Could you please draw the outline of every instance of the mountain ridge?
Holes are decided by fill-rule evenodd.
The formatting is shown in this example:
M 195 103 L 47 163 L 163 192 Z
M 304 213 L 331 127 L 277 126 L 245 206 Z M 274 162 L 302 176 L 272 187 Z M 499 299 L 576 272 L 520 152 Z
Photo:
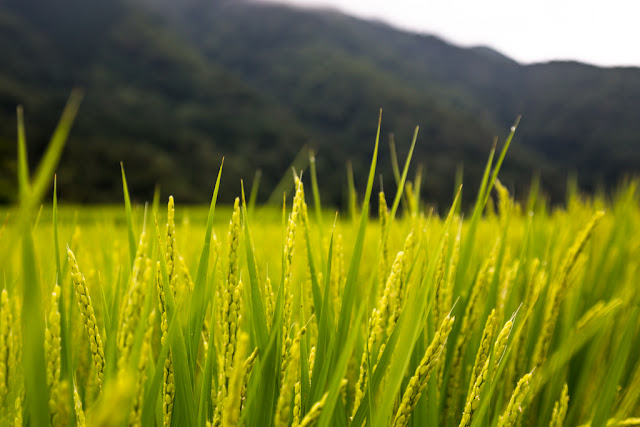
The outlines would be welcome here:
M 5 0 L 0 3 L 0 47 L 12 58 L 0 65 L 0 140 L 15 140 L 14 108 L 17 103 L 25 104 L 31 159 L 41 153 L 68 91 L 80 82 L 87 93 L 60 167 L 59 182 L 63 199 L 89 202 L 112 201 L 122 196 L 116 167 L 124 160 L 134 198 L 149 198 L 155 184 L 189 202 L 205 201 L 223 154 L 226 180 L 252 182 L 254 170 L 263 169 L 259 198 L 264 201 L 303 146 L 309 145 L 316 151 L 323 199 L 329 204 L 341 204 L 346 184 L 345 162 L 352 161 L 357 184 L 366 173 L 377 122 L 377 109 L 383 107 L 381 172 L 386 182 L 393 182 L 385 146 L 389 133 L 394 133 L 401 158 L 416 125 L 421 126 L 414 164 L 425 166 L 424 197 L 445 204 L 451 199 L 457 166 L 464 164 L 466 184 L 478 181 L 494 136 L 504 138 L 517 114 L 525 115 L 500 177 L 518 197 L 523 197 L 532 177 L 539 171 L 551 200 L 562 200 L 568 171 L 575 171 L 584 190 L 613 186 L 626 173 L 637 173 L 640 162 L 640 126 L 635 119 L 640 103 L 640 70 L 632 67 L 603 68 L 569 61 L 523 65 L 488 47 L 463 48 L 431 35 L 408 33 L 379 21 L 370 22 L 334 11 L 313 11 L 268 3 L 190 0 L 177 3 L 160 0 L 121 0 L 109 4 L 106 11 L 60 9 L 67 23 L 86 21 L 78 27 L 57 28 L 55 22 L 42 23 L 48 12 L 32 9 L 37 0 Z M 15 198 L 15 148 L 0 148 L 0 201 Z M 220 197 L 227 202 L 239 192 L 230 185 Z M 99 21 L 102 14 L 112 21 L 91 27 L 88 23 Z M 84 34 L 86 40 L 75 47 L 73 35 Z M 23 41 L 25 46 L 12 47 L 9 38 Z

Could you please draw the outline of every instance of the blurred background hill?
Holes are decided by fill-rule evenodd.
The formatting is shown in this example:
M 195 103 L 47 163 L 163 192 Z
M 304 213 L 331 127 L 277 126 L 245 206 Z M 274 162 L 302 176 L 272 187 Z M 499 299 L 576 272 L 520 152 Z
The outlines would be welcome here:
M 259 200 L 265 200 L 304 147 L 315 149 L 323 202 L 337 206 L 344 200 L 347 160 L 352 162 L 357 186 L 365 179 L 375 135 L 379 108 L 383 108 L 381 152 L 381 169 L 385 185 L 393 186 L 387 143 L 392 132 L 402 162 L 417 124 L 421 127 L 412 169 L 424 166 L 423 196 L 433 203 L 450 203 L 457 166 L 463 163 L 467 197 L 472 198 L 495 135 L 502 142 L 518 113 L 524 116 L 502 172 L 502 180 L 521 199 L 535 174 L 540 173 L 543 187 L 552 201 L 562 200 L 568 174 L 576 174 L 584 191 L 614 187 L 623 176 L 640 172 L 640 68 L 602 68 L 572 61 L 522 65 L 488 47 L 460 48 L 433 36 L 405 32 L 382 23 L 354 18 L 331 10 L 310 10 L 246 1 L 206 0 L 111 0 L 107 2 L 19 0 L 0 0 L 0 203 L 15 199 L 15 105 L 25 107 L 29 157 L 34 163 L 43 152 L 72 87 L 82 87 L 86 94 L 58 171 L 59 198 L 79 202 L 108 202 L 122 199 L 119 166 L 123 160 L 134 200 L 150 200 L 156 184 L 182 202 L 205 202 L 209 198 L 223 154 L 225 158 L 221 198 L 226 202 L 239 193 L 240 178 L 249 186 L 257 169 L 262 171 Z

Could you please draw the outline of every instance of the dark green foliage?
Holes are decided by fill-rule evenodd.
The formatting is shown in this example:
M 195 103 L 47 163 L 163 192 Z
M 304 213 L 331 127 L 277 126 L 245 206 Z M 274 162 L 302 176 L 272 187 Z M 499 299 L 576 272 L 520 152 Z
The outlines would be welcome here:
M 458 164 L 464 164 L 464 184 L 479 182 L 493 136 L 506 137 L 504 130 L 521 112 L 524 118 L 501 180 L 521 198 L 535 173 L 540 172 L 541 185 L 555 201 L 562 199 L 568 171 L 577 173 L 580 188 L 593 191 L 600 186 L 613 186 L 624 174 L 637 172 L 640 164 L 639 124 L 640 70 L 633 68 L 604 69 L 576 63 L 552 63 L 523 66 L 488 48 L 460 49 L 432 36 L 408 34 L 377 22 L 368 22 L 327 11 L 306 11 L 268 4 L 218 0 L 118 0 L 94 5 L 77 0 L 51 5 L 35 0 L 6 0 L 0 4 L 0 171 L 0 202 L 16 200 L 15 106 L 24 104 L 30 159 L 40 157 L 71 87 L 81 86 L 86 95 L 58 174 L 60 199 L 97 202 L 121 200 L 120 182 L 114 177 L 121 160 L 127 166 L 133 201 L 149 199 L 157 184 L 183 202 L 205 202 L 223 154 L 227 181 L 252 180 L 256 169 L 262 170 L 258 201 L 265 200 L 305 143 L 316 151 L 320 195 L 327 206 L 346 201 L 345 162 L 352 161 L 354 177 L 367 176 L 368 154 L 378 107 L 384 110 L 382 155 L 386 150 L 387 134 L 394 132 L 399 147 L 406 146 L 415 125 L 422 127 L 414 164 L 426 167 L 421 189 L 426 200 L 448 207 Z M 393 185 L 392 168 L 384 154 L 379 168 L 387 185 Z M 222 186 L 221 201 L 230 202 L 238 186 Z M 463 193 L 463 204 L 472 203 L 470 191 Z M 365 181 L 354 183 L 362 190 Z

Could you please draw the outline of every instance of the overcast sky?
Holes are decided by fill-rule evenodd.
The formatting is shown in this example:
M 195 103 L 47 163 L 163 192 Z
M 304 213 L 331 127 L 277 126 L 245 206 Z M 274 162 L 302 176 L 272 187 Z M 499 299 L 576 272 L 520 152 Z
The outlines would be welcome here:
M 502 0 L 320 0 L 274 0 L 304 6 L 328 6 L 359 17 L 379 19 L 400 28 L 437 35 L 453 43 L 464 46 L 487 45 L 520 62 L 526 63 L 560 59 L 570 59 L 604 66 L 625 65 L 640 66 L 640 0 L 538 0 L 534 1 Z

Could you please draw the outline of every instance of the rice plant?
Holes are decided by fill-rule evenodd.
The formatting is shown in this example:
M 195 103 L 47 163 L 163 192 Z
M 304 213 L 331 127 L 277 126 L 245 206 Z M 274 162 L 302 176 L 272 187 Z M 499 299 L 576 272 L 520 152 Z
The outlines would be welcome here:
M 364 196 L 350 195 L 350 216 L 336 215 L 321 208 L 315 167 L 292 176 L 294 194 L 285 197 L 282 209 L 248 208 L 242 185 L 233 207 L 216 210 L 217 195 L 224 173 L 221 165 L 209 208 L 182 207 L 173 197 L 144 207 L 131 204 L 124 167 L 122 173 L 124 207 L 92 209 L 58 206 L 55 179 L 52 204 L 41 207 L 80 98 L 73 96 L 36 174 L 29 177 L 22 120 L 19 113 L 19 206 L 10 209 L 0 236 L 1 297 L 0 302 L 0 425 L 209 426 L 375 426 L 640 425 L 640 311 L 639 307 L 640 213 L 637 184 L 634 180 L 606 199 L 571 195 L 564 209 L 551 209 L 534 196 L 524 206 L 499 182 L 499 172 L 517 122 L 494 163 L 495 146 L 491 151 L 472 212 L 462 217 L 459 190 L 445 216 L 428 209 L 420 197 L 420 182 L 407 180 L 417 129 L 403 169 L 396 165 L 395 195 L 378 191 L 378 210 L 370 206 L 378 160 L 379 127 Z M 311 216 L 306 197 L 310 181 L 314 207 Z

